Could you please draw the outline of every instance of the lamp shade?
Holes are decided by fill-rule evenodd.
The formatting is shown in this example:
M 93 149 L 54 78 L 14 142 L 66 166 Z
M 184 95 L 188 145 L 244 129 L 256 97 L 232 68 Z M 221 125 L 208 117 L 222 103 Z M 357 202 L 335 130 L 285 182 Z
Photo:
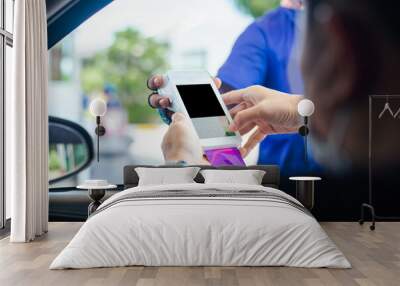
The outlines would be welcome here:
M 104 116 L 107 110 L 107 106 L 105 101 L 100 98 L 96 98 L 91 101 L 89 109 L 90 109 L 90 113 L 94 116 Z
M 314 104 L 311 100 L 307 99 L 304 99 L 299 102 L 297 107 L 298 111 L 299 114 L 304 117 L 308 117 L 312 115 L 314 112 L 315 108 Z

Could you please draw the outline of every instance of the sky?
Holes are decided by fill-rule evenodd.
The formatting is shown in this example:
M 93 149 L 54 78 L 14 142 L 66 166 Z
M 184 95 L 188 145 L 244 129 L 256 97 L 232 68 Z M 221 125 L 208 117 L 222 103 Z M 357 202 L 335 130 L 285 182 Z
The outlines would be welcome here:
M 130 27 L 138 29 L 146 36 L 168 41 L 171 46 L 170 62 L 173 68 L 180 68 L 186 65 L 181 55 L 194 50 L 203 50 L 207 52 L 207 68 L 210 73 L 215 74 L 228 55 L 234 42 L 238 36 L 253 19 L 242 13 L 232 4 L 233 0 L 170 0 L 166 1 L 158 0 L 114 0 L 113 2 L 97 13 L 88 20 L 74 32 L 76 51 L 78 55 L 84 57 L 92 54 L 98 50 L 108 47 L 112 42 L 114 32 Z

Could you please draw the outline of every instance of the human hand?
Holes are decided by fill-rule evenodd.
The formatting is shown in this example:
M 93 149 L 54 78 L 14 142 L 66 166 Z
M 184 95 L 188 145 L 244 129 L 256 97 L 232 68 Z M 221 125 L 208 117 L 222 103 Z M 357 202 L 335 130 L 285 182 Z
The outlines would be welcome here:
M 149 78 L 149 79 L 147 83 L 149 90 L 150 88 L 153 92 L 149 95 L 149 99 L 148 101 L 150 106 L 154 108 L 157 108 L 166 109 L 171 106 L 171 103 L 168 97 L 157 94 L 157 90 L 160 88 L 164 85 L 164 80 L 162 75 L 156 75 Z M 217 88 L 219 89 L 221 85 L 221 81 L 217 78 L 214 78 L 214 82 Z
M 203 157 L 203 151 L 198 137 L 190 123 L 185 115 L 181 113 L 176 113 L 172 115 L 172 120 L 167 132 L 164 136 L 161 147 L 162 149 L 165 161 L 184 161 L 190 164 L 209 164 Z
M 233 118 L 233 122 L 230 126 L 230 131 L 237 131 L 242 135 L 246 134 L 255 129 L 247 141 L 241 148 L 243 158 L 260 142 L 269 134 L 289 133 L 297 131 L 302 122 L 297 111 L 297 105 L 303 96 L 295 95 L 291 95 L 260 86 L 252 86 L 247 88 L 229 92 L 223 95 L 223 99 L 226 105 L 230 105 L 235 104 L 236 106 L 231 109 L 230 112 Z
M 156 108 L 161 108 L 166 109 L 171 106 L 171 103 L 168 97 L 159 95 L 156 91 L 164 85 L 164 80 L 162 75 L 156 75 L 151 77 L 147 80 L 147 85 L 149 89 L 153 91 L 149 96 L 149 98 L 148 102 L 151 107 Z

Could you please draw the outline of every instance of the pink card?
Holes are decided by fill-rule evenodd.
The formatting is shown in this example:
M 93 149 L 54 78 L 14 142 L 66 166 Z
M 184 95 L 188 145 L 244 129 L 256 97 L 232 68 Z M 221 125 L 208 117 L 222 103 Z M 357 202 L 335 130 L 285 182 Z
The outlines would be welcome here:
M 237 166 L 245 166 L 245 163 L 238 149 L 233 147 L 234 148 L 227 148 L 211 150 L 206 150 L 205 153 L 207 158 L 212 166 L 230 166 L 228 165 Z

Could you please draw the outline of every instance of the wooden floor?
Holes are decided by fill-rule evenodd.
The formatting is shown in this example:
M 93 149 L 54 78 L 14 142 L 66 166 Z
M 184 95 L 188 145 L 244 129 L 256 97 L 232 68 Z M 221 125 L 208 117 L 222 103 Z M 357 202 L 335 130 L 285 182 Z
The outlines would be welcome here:
M 311 269 L 280 267 L 134 267 L 79 270 L 48 270 L 49 264 L 68 242 L 80 227 L 82 223 L 50 223 L 50 229 L 47 235 L 29 244 L 10 244 L 7 237 L 0 241 L 0 286 L 35 285 L 69 286 L 82 285 L 138 285 L 142 286 L 159 285 L 175 286 L 182 285 L 254 285 L 258 286 L 265 285 L 360 285 L 381 285 L 385 286 L 400 285 L 400 223 L 378 223 L 376 231 L 372 232 L 368 229 L 368 225 L 360 226 L 356 223 L 322 223 L 323 227 L 344 253 L 352 264 L 353 268 L 348 270 L 330 269 Z

